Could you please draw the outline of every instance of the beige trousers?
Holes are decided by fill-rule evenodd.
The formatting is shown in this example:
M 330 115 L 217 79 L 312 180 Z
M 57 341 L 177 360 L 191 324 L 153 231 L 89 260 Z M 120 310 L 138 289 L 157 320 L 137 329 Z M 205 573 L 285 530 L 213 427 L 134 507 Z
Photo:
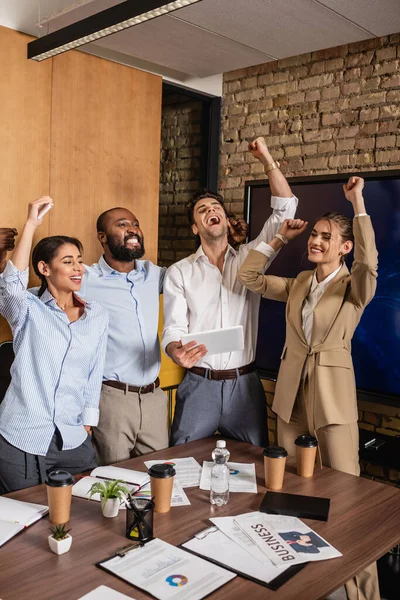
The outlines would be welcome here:
M 107 465 L 168 447 L 168 397 L 160 388 L 146 394 L 141 394 L 134 392 L 126 392 L 103 384 L 100 401 L 100 416 L 98 426 L 93 428 L 93 439 L 99 465 Z
M 338 425 L 333 424 L 320 429 L 316 433 L 319 441 L 322 463 L 324 465 L 340 471 L 359 476 L 360 472 L 358 453 L 359 447 L 359 439 L 358 424 L 354 423 Z M 305 399 L 302 389 L 300 389 L 292 412 L 289 424 L 277 417 L 278 444 L 286 449 L 289 455 L 294 457 L 296 453 L 294 441 L 299 435 L 311 433 L 308 424 Z M 376 562 L 368 567 L 345 584 L 346 593 L 348 600 L 380 600 L 379 585 Z

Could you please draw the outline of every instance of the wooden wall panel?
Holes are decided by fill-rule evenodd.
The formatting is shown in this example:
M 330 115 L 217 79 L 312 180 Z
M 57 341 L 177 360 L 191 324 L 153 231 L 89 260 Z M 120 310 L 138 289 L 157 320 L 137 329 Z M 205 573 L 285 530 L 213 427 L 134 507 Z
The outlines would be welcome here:
M 26 44 L 33 38 L 0 26 L 0 205 L 1 209 L 0 226 L 16 227 L 20 232 L 26 217 L 28 202 L 41 195 L 49 193 L 50 120 L 51 112 L 51 60 L 40 63 L 26 60 Z M 11 337 L 7 323 L 0 317 L 0 342 Z M 37 232 L 36 240 L 48 234 L 48 219 Z
M 73 50 L 53 59 L 53 84 L 50 191 L 56 206 L 50 213 L 50 234 L 76 235 L 83 243 L 85 248 L 84 262 L 90 264 L 98 259 L 101 253 L 101 247 L 97 240 L 95 226 L 98 215 L 104 210 L 117 206 L 127 207 L 138 217 L 145 236 L 146 258 L 157 261 L 160 143 L 162 81 L 160 77 L 130 68 Z

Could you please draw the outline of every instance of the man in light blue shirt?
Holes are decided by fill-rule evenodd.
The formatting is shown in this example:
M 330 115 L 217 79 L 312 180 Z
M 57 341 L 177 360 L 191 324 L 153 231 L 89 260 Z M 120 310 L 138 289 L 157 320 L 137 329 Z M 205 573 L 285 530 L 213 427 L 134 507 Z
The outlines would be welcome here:
M 107 349 L 100 405 L 100 419 L 97 427 L 93 428 L 93 440 L 97 451 L 99 464 L 108 464 L 168 447 L 168 398 L 159 386 L 160 350 L 158 335 L 159 297 L 161 292 L 166 269 L 158 267 L 149 261 L 140 259 L 144 254 L 144 238 L 137 219 L 128 209 L 114 208 L 103 213 L 97 220 L 98 238 L 105 251 L 98 262 L 87 268 L 79 294 L 86 300 L 97 300 L 108 310 L 110 319 Z

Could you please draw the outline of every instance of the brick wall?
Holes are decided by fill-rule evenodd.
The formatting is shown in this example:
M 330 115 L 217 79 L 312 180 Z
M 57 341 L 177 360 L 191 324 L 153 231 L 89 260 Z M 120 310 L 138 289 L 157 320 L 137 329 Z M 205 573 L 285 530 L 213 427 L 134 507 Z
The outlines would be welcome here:
M 262 165 L 255 161 L 247 151 L 247 142 L 258 136 L 264 136 L 273 156 L 281 161 L 281 167 L 286 176 L 297 176 L 386 169 L 400 169 L 400 34 L 383 37 L 281 60 L 224 74 L 224 88 L 220 161 L 220 189 L 231 209 L 237 212 L 243 212 L 244 181 L 264 177 Z M 367 403 L 360 403 L 360 427 L 391 436 L 400 435 L 400 410 Z M 363 463 L 363 473 L 367 476 L 400 485 L 400 472 Z M 273 397 L 273 384 L 265 382 L 271 441 L 276 441 L 276 420 L 270 409 Z
M 234 204 L 237 210 L 242 206 L 244 181 L 263 177 L 262 165 L 252 159 L 247 150 L 248 141 L 260 135 L 265 137 L 274 157 L 279 159 L 286 175 L 291 176 L 400 168 L 400 33 L 389 36 L 306 54 L 224 74 L 224 87 L 220 165 L 220 188 L 227 201 Z
M 186 215 L 185 204 L 199 188 L 201 102 L 191 100 L 184 96 L 173 94 L 163 96 L 161 138 L 159 228 L 159 265 L 168 266 L 193 252 L 194 248 L 194 238 L 190 230 Z

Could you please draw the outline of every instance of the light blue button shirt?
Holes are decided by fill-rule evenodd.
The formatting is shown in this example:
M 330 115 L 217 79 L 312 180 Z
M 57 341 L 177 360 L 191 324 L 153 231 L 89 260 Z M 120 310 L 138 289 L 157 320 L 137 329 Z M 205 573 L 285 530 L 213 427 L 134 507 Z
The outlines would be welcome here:
M 135 260 L 135 269 L 128 273 L 121 273 L 111 268 L 102 256 L 99 262 L 87 267 L 79 294 L 84 300 L 96 300 L 106 308 L 110 316 L 107 350 L 104 372 L 104 380 L 113 380 L 137 386 L 150 384 L 158 377 L 160 366 L 160 348 L 158 336 L 159 299 L 166 270 L 155 265 L 149 261 Z
M 0 312 L 8 321 L 13 332 L 15 359 L 11 368 L 12 381 L 0 406 L 0 433 L 9 443 L 28 453 L 45 456 L 56 428 L 60 431 L 63 442 L 63 450 L 73 449 L 81 445 L 88 436 L 83 425 L 97 425 L 99 415 L 99 402 L 107 339 L 108 314 L 98 303 L 87 302 L 83 314 L 77 321 L 71 323 L 65 313 L 57 305 L 53 297 L 47 289 L 40 298 L 26 290 L 28 279 L 28 269 L 22 273 L 9 261 L 4 272 L 0 277 Z

